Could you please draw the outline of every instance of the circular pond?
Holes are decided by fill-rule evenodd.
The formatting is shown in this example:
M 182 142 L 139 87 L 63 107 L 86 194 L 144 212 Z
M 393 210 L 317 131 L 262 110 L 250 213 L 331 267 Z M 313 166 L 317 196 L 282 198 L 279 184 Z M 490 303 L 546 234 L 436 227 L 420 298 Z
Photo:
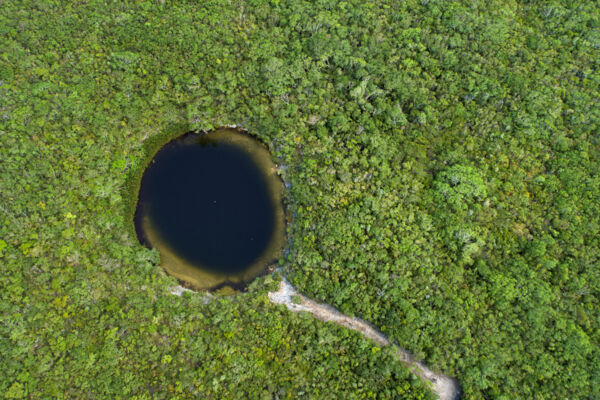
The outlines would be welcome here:
M 285 222 L 282 198 L 284 185 L 277 173 L 268 150 L 262 143 L 235 129 L 223 128 L 204 134 L 189 133 L 168 143 L 157 152 L 142 178 L 135 217 L 136 230 L 141 243 L 159 251 L 163 268 L 171 275 L 197 289 L 215 289 L 227 286 L 238 289 L 263 272 L 278 258 L 285 241 Z

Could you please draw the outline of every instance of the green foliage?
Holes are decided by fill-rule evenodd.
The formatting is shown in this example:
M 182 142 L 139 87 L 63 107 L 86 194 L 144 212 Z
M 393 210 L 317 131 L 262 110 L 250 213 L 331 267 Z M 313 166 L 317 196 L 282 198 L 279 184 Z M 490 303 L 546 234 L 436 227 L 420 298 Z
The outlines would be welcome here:
M 448 205 L 452 211 L 467 210 L 472 202 L 486 198 L 487 190 L 483 180 L 474 168 L 470 166 L 459 165 L 455 165 L 445 169 L 436 176 L 433 184 L 434 198 L 441 207 Z
M 316 1 L 220 1 L 68 2 L 50 1 L 5 1 L 0 8 L 0 260 L 0 390 L 6 397 L 145 398 L 195 397 L 420 398 L 431 396 L 389 353 L 347 331 L 266 305 L 265 290 L 274 283 L 258 282 L 250 294 L 203 303 L 202 296 L 173 297 L 168 291 L 175 282 L 160 270 L 158 253 L 139 246 L 132 225 L 136 190 L 145 164 L 160 145 L 182 132 L 238 123 L 269 145 L 289 187 L 287 200 L 292 216 L 288 254 L 280 264 L 300 291 L 365 319 L 435 369 L 459 378 L 467 399 L 588 399 L 600 397 L 600 215 L 599 70 L 600 24 L 597 1 Z

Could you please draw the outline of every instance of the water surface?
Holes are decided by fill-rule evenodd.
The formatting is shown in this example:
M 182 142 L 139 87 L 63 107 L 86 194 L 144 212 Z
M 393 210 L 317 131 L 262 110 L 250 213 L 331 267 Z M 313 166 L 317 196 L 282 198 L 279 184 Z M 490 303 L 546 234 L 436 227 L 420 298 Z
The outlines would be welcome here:
M 165 145 L 155 156 L 142 178 L 135 220 L 139 238 L 144 245 L 157 248 L 161 255 L 161 263 L 168 273 L 198 289 L 213 288 L 225 285 L 239 287 L 264 271 L 269 264 L 276 260 L 285 240 L 285 224 L 282 200 L 283 185 L 266 147 L 246 134 L 233 129 L 221 129 L 205 134 L 188 134 Z

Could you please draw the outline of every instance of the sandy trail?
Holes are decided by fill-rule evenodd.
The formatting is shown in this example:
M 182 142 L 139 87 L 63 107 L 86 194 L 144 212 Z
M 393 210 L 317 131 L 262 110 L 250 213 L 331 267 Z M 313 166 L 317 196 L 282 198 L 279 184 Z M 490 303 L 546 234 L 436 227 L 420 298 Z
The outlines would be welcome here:
M 460 398 L 460 389 L 457 381 L 447 376 L 434 373 L 423 364 L 416 361 L 410 353 L 391 342 L 380 332 L 375 329 L 366 322 L 358 318 L 346 316 L 329 305 L 317 303 L 298 293 L 296 290 L 287 280 L 283 279 L 278 290 L 267 294 L 272 303 L 285 305 L 289 310 L 295 312 L 306 311 L 312 314 L 315 318 L 327 322 L 333 322 L 337 324 L 359 332 L 364 336 L 383 346 L 391 345 L 396 349 L 398 357 L 402 362 L 406 364 L 413 373 L 432 384 L 432 390 L 439 396 L 440 400 L 456 400 Z M 300 300 L 298 303 L 294 303 L 291 298 L 293 296 L 298 296 Z

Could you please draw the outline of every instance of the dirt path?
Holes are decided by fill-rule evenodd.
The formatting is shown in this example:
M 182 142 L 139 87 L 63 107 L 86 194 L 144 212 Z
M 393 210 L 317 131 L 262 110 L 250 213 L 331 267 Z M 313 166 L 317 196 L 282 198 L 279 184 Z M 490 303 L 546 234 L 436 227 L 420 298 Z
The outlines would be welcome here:
M 434 373 L 423 364 L 415 360 L 410 353 L 403 349 L 392 343 L 380 332 L 375 329 L 366 322 L 356 317 L 349 317 L 341 313 L 328 305 L 318 303 L 298 293 L 296 290 L 287 280 L 283 279 L 280 285 L 279 290 L 268 294 L 269 298 L 272 303 L 285 305 L 288 309 L 294 312 L 305 311 L 309 312 L 317 319 L 327 322 L 329 321 L 359 332 L 368 338 L 383 346 L 391 345 L 395 347 L 399 359 L 408 366 L 411 371 L 426 381 L 431 382 L 433 391 L 439 396 L 440 400 L 456 400 L 460 398 L 460 389 L 456 380 L 447 376 Z M 293 302 L 291 296 L 298 296 L 300 300 L 298 303 Z

